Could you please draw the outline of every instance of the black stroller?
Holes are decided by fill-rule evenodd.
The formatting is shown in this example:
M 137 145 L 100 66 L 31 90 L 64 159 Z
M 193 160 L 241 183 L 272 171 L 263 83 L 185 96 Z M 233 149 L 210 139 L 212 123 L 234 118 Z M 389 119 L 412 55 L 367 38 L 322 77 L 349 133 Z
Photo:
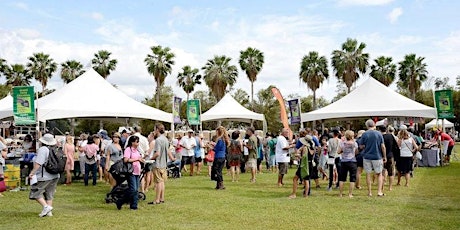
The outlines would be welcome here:
M 173 162 L 168 162 L 167 165 L 167 171 L 168 177 L 175 178 L 180 178 L 181 176 L 180 167 L 181 161 L 179 160 L 177 160 Z
M 111 167 L 109 171 L 116 182 L 116 184 L 109 193 L 106 194 L 106 198 L 105 199 L 106 203 L 114 203 L 118 200 L 123 198 L 125 193 L 129 188 L 128 189 L 127 176 L 125 175 L 120 173 L 117 169 L 117 167 Z M 146 199 L 146 195 L 142 192 L 138 192 L 139 201 L 144 200 Z M 139 182 L 141 182 L 147 171 L 146 172 L 146 167 L 144 167 L 139 178 Z

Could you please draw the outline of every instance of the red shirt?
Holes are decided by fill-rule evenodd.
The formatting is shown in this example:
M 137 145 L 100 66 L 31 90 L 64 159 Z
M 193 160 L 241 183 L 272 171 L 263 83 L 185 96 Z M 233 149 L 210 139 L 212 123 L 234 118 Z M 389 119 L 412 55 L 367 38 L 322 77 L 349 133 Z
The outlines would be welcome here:
M 448 146 L 451 147 L 449 146 L 454 146 L 455 144 L 454 140 L 446 133 L 442 133 L 440 134 L 441 136 L 441 141 L 449 141 L 449 142 Z

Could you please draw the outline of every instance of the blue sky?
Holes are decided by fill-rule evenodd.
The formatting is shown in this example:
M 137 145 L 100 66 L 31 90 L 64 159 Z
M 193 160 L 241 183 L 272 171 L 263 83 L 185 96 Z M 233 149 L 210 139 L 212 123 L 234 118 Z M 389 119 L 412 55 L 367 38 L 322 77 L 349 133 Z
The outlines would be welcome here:
M 425 58 L 430 76 L 451 78 L 450 84 L 454 84 L 455 77 L 459 75 L 460 31 L 458 10 L 460 5 L 457 1 L 397 0 L 336 0 L 314 1 L 277 1 L 273 0 L 255 1 L 110 1 L 22 1 L 0 0 L 0 56 L 10 63 L 26 63 L 27 57 L 37 52 L 46 52 L 59 63 L 73 58 L 87 65 L 98 50 L 106 49 L 112 52 L 112 57 L 118 60 L 117 69 L 107 79 L 112 83 L 117 84 L 122 91 L 138 100 L 152 96 L 155 85 L 153 78 L 148 75 L 143 60 L 150 51 L 149 47 L 156 45 L 169 46 L 176 55 L 176 64 L 171 75 L 166 80 L 166 85 L 173 85 L 176 95 L 185 96 L 184 92 L 175 85 L 177 73 L 185 65 L 200 68 L 215 55 L 227 55 L 233 59 L 232 63 L 237 65 L 239 51 L 251 46 L 259 49 L 265 53 L 265 64 L 254 86 L 255 92 L 272 84 L 279 87 L 283 95 L 295 94 L 306 96 L 312 93 L 298 80 L 299 64 L 302 57 L 310 51 L 316 51 L 330 59 L 332 50 L 339 48 L 349 36 L 367 44 L 365 51 L 370 54 L 370 65 L 376 57 L 383 55 L 393 57 L 394 62 L 400 62 L 405 54 L 414 53 Z M 331 100 L 336 94 L 336 80 L 331 69 L 329 80 L 316 93 Z M 249 80 L 241 71 L 236 86 L 250 92 Z M 60 88 L 63 84 L 57 73 L 49 82 L 49 88 Z M 368 74 L 362 76 L 357 85 L 368 78 Z M 206 89 L 204 84 L 197 89 Z

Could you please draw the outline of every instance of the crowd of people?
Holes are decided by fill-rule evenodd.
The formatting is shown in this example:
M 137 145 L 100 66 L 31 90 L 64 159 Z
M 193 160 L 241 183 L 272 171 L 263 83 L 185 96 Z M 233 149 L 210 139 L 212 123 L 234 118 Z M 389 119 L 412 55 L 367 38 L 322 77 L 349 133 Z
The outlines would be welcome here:
M 277 135 L 267 133 L 265 137 L 257 135 L 253 127 L 246 128 L 244 136 L 237 130 L 230 133 L 222 126 L 217 127 L 215 135 L 209 140 L 204 140 L 203 135 L 190 130 L 183 137 L 177 136 L 171 139 L 167 138 L 163 124 L 157 124 L 154 131 L 145 138 L 140 127 L 136 127 L 132 130 L 126 129 L 119 133 L 115 131 L 110 137 L 104 129 L 93 135 L 81 134 L 77 140 L 67 134 L 63 140 L 56 140 L 52 134 L 46 134 L 38 139 L 40 147 L 34 157 L 29 176 L 29 180 L 36 179 L 36 183 L 32 184 L 29 198 L 38 202 L 43 209 L 39 216 L 52 216 L 52 202 L 60 175 L 47 172 L 44 167 L 50 156 L 51 149 L 55 147 L 62 148 L 67 160 L 65 167 L 65 184 L 71 186 L 75 159 L 79 159 L 81 172 L 85 186 L 96 185 L 98 181 L 106 181 L 112 188 L 118 185 L 112 174 L 117 161 L 132 164 L 132 172 L 127 176 L 128 188 L 123 198 L 116 201 L 116 209 L 121 209 L 123 204 L 129 203 L 129 209 L 138 210 L 138 191 L 145 192 L 154 187 L 155 197 L 148 205 L 158 205 L 165 202 L 165 182 L 168 176 L 167 167 L 171 164 L 178 165 L 180 171 L 193 176 L 200 174 L 204 163 L 209 166 L 208 177 L 216 182 L 215 190 L 225 190 L 223 170 L 226 167 L 233 183 L 240 180 L 240 173 L 250 173 L 250 183 L 256 183 L 257 175 L 263 171 L 263 161 L 267 171 L 278 174 L 277 186 L 284 187 L 284 180 L 290 168 L 296 167 L 293 179 L 292 191 L 287 197 L 296 198 L 299 185 L 303 186 L 302 197 L 309 197 L 312 188 L 320 189 L 320 179 L 328 181 L 327 192 L 338 188 L 338 195 L 343 197 L 345 185 L 348 179 L 348 197 L 352 198 L 354 189 L 362 189 L 360 180 L 362 172 L 366 173 L 367 196 L 372 196 L 372 185 L 377 179 L 377 196 L 384 197 L 384 182 L 388 183 L 388 192 L 393 189 L 395 175 L 397 175 L 396 185 L 401 185 L 401 178 L 405 179 L 405 186 L 409 186 L 413 174 L 415 154 L 420 150 L 424 141 L 420 136 L 413 133 L 412 127 L 400 126 L 397 135 L 393 126 L 375 126 L 374 120 L 367 120 L 365 124 L 368 129 L 358 131 L 335 129 L 331 130 L 325 129 L 321 136 L 316 130 L 302 129 L 294 136 L 290 130 L 285 128 Z M 439 141 L 447 141 L 446 155 L 448 159 L 455 143 L 449 136 L 439 131 L 435 131 L 430 146 Z M 29 134 L 25 139 L 25 148 L 34 149 L 35 142 Z M 141 173 L 146 173 L 141 179 Z

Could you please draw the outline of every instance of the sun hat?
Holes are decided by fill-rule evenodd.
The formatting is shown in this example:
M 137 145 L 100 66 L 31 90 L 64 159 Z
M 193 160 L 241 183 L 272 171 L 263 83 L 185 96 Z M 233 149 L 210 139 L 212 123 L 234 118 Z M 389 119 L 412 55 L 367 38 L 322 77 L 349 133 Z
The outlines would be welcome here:
M 52 146 L 57 144 L 57 142 L 53 136 L 53 135 L 48 133 L 44 135 L 38 140 L 41 142 L 46 145 Z
M 106 140 L 110 140 L 110 136 L 109 138 L 108 134 L 106 130 L 102 130 L 102 128 L 98 133 L 98 135 L 102 138 Z
M 407 130 L 407 126 L 405 125 L 401 125 L 400 128 L 400 130 Z
M 365 131 L 366 130 L 359 130 L 357 134 L 357 136 L 358 138 L 362 136 Z
M 191 129 L 187 130 L 187 133 L 193 133 L 195 132 Z
M 122 135 L 118 132 L 115 132 L 112 136 L 112 137 L 116 137 L 120 138 L 121 136 Z

